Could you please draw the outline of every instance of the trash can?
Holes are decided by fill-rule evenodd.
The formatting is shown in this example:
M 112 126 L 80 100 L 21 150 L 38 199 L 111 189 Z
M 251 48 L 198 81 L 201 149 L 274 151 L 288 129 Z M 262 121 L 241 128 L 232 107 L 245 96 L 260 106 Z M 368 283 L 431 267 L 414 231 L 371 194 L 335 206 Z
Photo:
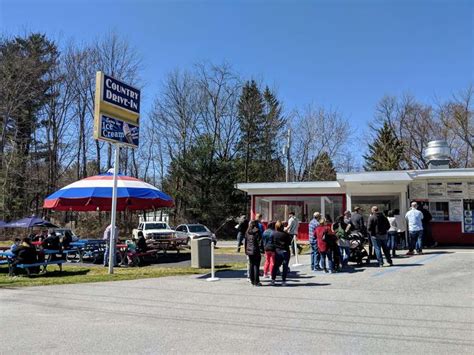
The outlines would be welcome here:
M 192 239 L 191 244 L 191 267 L 196 268 L 211 268 L 211 238 L 202 237 L 204 238 L 201 238 Z

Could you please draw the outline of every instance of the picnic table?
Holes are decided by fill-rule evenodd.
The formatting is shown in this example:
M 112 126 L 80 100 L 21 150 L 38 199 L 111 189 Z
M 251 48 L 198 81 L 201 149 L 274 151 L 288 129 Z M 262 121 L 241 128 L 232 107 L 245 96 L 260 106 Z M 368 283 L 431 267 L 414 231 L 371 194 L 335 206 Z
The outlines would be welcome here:
M 103 256 L 105 252 L 106 242 L 101 239 L 84 239 L 70 243 L 70 248 L 75 251 L 68 254 L 68 261 L 73 262 L 77 256 L 78 258 L 78 262 L 83 262 L 84 258 L 91 259 L 95 264 Z

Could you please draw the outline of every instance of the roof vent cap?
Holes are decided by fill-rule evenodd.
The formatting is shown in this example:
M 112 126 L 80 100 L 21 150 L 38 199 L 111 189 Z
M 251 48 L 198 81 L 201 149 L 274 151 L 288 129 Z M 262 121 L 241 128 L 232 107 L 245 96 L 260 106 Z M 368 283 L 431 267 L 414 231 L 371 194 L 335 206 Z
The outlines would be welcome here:
M 424 156 L 428 161 L 428 165 L 429 169 L 445 169 L 449 168 L 450 154 L 450 148 L 445 140 L 436 140 L 428 143 L 427 147 L 424 151 Z

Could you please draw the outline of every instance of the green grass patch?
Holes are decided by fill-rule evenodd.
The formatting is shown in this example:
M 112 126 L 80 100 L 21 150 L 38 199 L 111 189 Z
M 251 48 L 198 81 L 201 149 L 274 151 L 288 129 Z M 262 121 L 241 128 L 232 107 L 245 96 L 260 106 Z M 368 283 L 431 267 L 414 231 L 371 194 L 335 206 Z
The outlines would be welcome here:
M 8 268 L 4 266 L 0 267 L 0 288 L 9 287 L 18 287 L 84 283 L 94 282 L 113 281 L 153 278 L 171 276 L 201 274 L 206 274 L 211 271 L 208 269 L 197 269 L 189 267 L 179 267 L 171 268 L 146 266 L 148 267 L 126 268 L 115 268 L 113 276 L 108 274 L 108 268 L 102 267 L 81 267 L 69 265 L 63 265 L 63 272 L 59 271 L 58 267 L 54 265 L 49 265 L 47 273 L 29 277 L 23 275 L 12 277 L 8 277 Z M 233 270 L 238 270 L 246 267 L 246 263 L 227 263 L 229 264 L 215 266 L 218 271 Z

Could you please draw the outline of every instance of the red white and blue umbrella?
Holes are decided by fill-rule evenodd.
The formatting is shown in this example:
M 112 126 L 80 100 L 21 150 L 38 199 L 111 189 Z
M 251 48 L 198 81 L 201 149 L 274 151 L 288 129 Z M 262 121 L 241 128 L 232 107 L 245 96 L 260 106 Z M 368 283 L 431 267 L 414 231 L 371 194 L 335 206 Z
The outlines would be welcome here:
M 46 198 L 43 207 L 47 209 L 51 209 L 59 211 L 110 211 L 112 203 L 113 173 L 107 171 L 107 173 L 86 178 L 73 183 L 59 190 Z M 157 209 L 165 207 L 172 207 L 174 203 L 172 198 L 152 185 L 133 177 L 121 175 L 119 174 L 117 178 L 117 211 L 132 210 L 142 210 Z

